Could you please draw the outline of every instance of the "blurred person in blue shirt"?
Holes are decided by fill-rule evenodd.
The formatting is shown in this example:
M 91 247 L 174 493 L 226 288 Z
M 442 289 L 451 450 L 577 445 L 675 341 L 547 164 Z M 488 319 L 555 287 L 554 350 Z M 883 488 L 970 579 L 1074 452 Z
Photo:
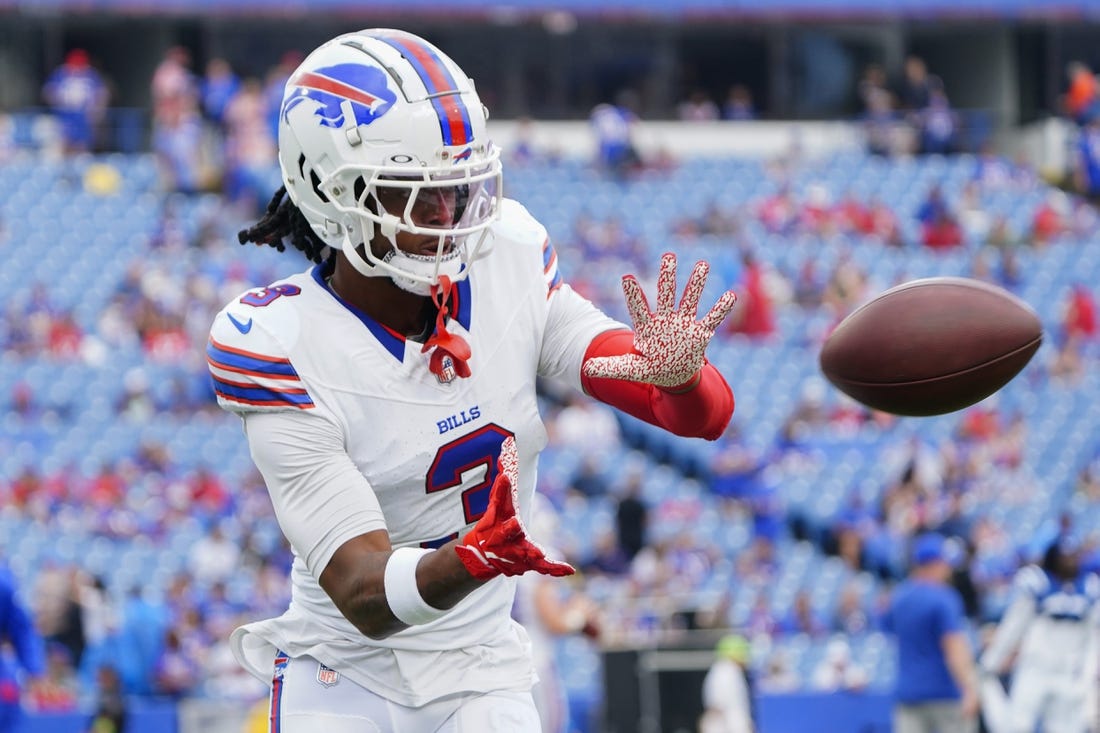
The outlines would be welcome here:
M 18 599 L 14 577 L 6 567 L 0 565 L 0 733 L 7 733 L 19 730 L 23 714 L 21 706 L 21 684 L 24 672 L 34 678 L 40 677 L 45 672 L 45 656 L 43 643 L 29 615 Z
M 1093 105 L 1082 117 L 1082 126 L 1077 139 L 1073 167 L 1074 183 L 1078 192 L 1093 202 L 1100 202 L 1100 102 Z
M 912 566 L 908 578 L 896 587 L 885 621 L 885 629 L 896 636 L 898 648 L 898 668 L 894 725 L 894 733 L 970 733 L 977 730 L 978 695 L 974 660 L 967 634 L 962 600 L 958 592 L 949 583 L 952 573 L 946 542 L 942 535 L 930 533 L 917 537 L 912 548 Z
M 601 103 L 592 110 L 589 121 L 594 135 L 597 148 L 597 161 L 603 168 L 619 179 L 640 168 L 641 160 L 634 143 L 634 130 L 639 118 L 635 110 L 638 105 L 637 95 L 633 91 L 623 90 L 617 95 L 615 103 Z
M 219 57 L 210 60 L 206 65 L 205 74 L 200 84 L 200 90 L 202 111 L 206 118 L 220 127 L 225 124 L 225 113 L 229 103 L 239 90 L 241 86 L 240 80 L 230 64 L 226 59 Z
M 108 100 L 108 88 L 101 75 L 92 65 L 87 52 L 82 49 L 73 49 L 67 55 L 63 63 L 51 73 L 43 88 L 43 96 L 60 123 L 67 152 L 87 152 L 93 149 L 98 125 L 102 121 Z

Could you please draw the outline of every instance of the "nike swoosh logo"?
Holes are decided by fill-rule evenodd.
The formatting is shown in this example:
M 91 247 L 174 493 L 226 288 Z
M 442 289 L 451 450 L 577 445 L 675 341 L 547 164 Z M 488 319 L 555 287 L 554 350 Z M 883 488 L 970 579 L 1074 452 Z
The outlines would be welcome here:
M 251 330 L 253 322 L 251 316 L 246 322 L 242 322 L 236 318 L 233 314 L 227 313 L 228 318 L 237 329 L 237 330 L 243 334 L 247 334 Z

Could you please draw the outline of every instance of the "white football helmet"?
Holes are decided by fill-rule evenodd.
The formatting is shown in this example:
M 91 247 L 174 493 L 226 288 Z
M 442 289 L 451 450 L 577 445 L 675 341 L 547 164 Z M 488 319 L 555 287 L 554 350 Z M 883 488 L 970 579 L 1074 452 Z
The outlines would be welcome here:
M 425 296 L 444 274 L 454 282 L 467 276 L 470 263 L 482 254 L 488 228 L 499 215 L 502 192 L 500 155 L 485 132 L 487 113 L 470 80 L 450 58 L 419 37 L 396 29 L 369 29 L 336 37 L 313 51 L 288 79 L 280 114 L 278 155 L 286 191 L 320 238 L 331 247 L 342 249 L 354 267 L 365 276 L 390 276 L 400 287 Z M 401 251 L 395 242 L 400 231 L 433 238 L 418 255 Z M 381 256 L 372 251 L 371 242 L 379 231 L 389 242 L 391 248 Z

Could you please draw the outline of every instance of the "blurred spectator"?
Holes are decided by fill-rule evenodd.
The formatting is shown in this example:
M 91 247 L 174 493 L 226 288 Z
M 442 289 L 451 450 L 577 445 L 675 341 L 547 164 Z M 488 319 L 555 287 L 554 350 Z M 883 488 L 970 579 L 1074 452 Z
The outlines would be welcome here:
M 973 180 L 986 190 L 994 190 L 1007 188 L 1011 186 L 1016 175 L 1012 164 L 1002 156 L 998 154 L 992 144 L 986 142 L 981 146 L 977 156 Z
M 204 117 L 219 127 L 223 127 L 225 120 L 225 114 L 231 99 L 236 95 L 240 87 L 240 81 L 227 60 L 220 57 L 214 57 L 207 62 L 205 73 L 200 83 L 201 101 L 201 106 Z
M 96 699 L 95 708 L 86 733 L 121 733 L 125 730 L 128 716 L 128 707 L 126 703 L 118 670 L 113 666 L 106 664 L 97 669 L 96 680 Z
M 191 55 L 189 50 L 182 46 L 170 47 L 154 71 L 151 82 L 151 90 L 154 126 L 165 125 L 176 126 L 196 112 L 199 98 L 198 83 L 191 69 Z
M 86 51 L 78 48 L 68 53 L 63 64 L 53 71 L 44 85 L 43 96 L 52 111 L 60 122 L 66 151 L 72 153 L 92 151 L 96 146 L 100 126 L 104 119 L 109 97 L 109 90 L 102 76 L 93 66 Z
M 919 127 L 920 150 L 921 154 L 947 154 L 955 151 L 959 123 L 956 113 L 951 107 L 947 96 L 941 88 L 933 87 L 930 91 L 928 104 L 916 113 Z
M 867 671 L 852 660 L 851 648 L 846 638 L 838 636 L 829 640 L 826 646 L 824 655 L 812 673 L 811 687 L 818 692 L 838 692 L 842 691 L 857 692 L 865 689 L 869 681 Z
M 191 651 L 185 648 L 178 633 L 170 628 L 166 633 L 164 647 L 153 671 L 153 689 L 158 694 L 174 698 L 180 698 L 187 695 L 201 683 L 201 663 L 194 656 Z
M 864 607 L 861 587 L 858 581 L 850 581 L 840 590 L 831 626 L 831 631 L 852 635 L 856 635 L 867 632 L 870 628 L 870 623 L 867 612 Z
M 635 480 L 628 482 L 622 489 L 616 507 L 616 526 L 618 546 L 629 562 L 647 545 L 649 507 L 641 495 L 642 489 L 640 475 Z
M 782 649 L 776 649 L 769 657 L 760 676 L 758 689 L 761 693 L 774 694 L 780 694 L 794 692 L 800 688 L 801 681 L 797 673 L 792 667 L 789 657 Z
M 80 688 L 73 666 L 72 658 L 66 648 L 58 644 L 49 644 L 46 648 L 46 672 L 37 684 L 31 686 L 28 698 L 29 707 L 37 713 L 66 713 L 76 710 L 79 702 Z M 6 730 L 1 723 L 0 730 Z
M 867 294 L 868 280 L 864 269 L 852 259 L 850 253 L 843 252 L 826 282 L 823 298 L 823 304 L 828 307 L 838 319 L 846 315 L 863 302 Z
M 888 88 L 886 74 L 882 67 L 876 64 L 872 64 L 866 67 L 858 86 L 858 92 L 862 107 L 861 114 L 866 141 L 867 151 L 873 155 L 892 155 L 895 151 L 894 132 L 895 128 L 894 95 Z
M 964 614 L 973 621 L 978 621 L 981 613 L 981 594 L 973 575 L 973 567 L 975 555 L 975 545 L 968 538 L 971 533 L 967 532 L 956 536 L 964 538 L 959 540 L 962 550 L 962 556 L 954 563 L 950 583 L 958 592 L 963 604 Z M 952 528 L 948 525 L 941 525 L 938 533 L 950 536 L 947 532 Z
M 1067 231 L 1070 208 L 1070 202 L 1068 196 L 1060 190 L 1053 189 L 1048 194 L 1045 200 L 1036 209 L 1033 215 L 1031 230 L 1033 244 L 1038 245 L 1048 244 L 1059 238 Z
M 929 191 L 928 196 L 917 211 L 917 217 L 920 222 L 922 243 L 932 249 L 946 249 L 961 245 L 963 241 L 963 233 L 953 212 L 946 202 L 941 189 L 939 185 L 934 185 Z
M 744 84 L 734 84 L 729 90 L 721 111 L 721 117 L 725 120 L 751 120 L 756 118 L 756 110 L 750 90 Z
M 268 137 L 273 140 L 278 138 L 279 121 L 286 84 L 293 72 L 305 58 L 302 52 L 297 50 L 291 50 L 282 54 L 277 64 L 268 71 L 263 82 L 263 93 L 264 105 L 266 110 L 264 118 L 268 127 Z
M 1095 299 L 1090 288 L 1083 283 L 1078 282 L 1073 285 L 1068 296 L 1062 305 L 1062 330 L 1066 336 L 1079 338 L 1085 340 L 1092 339 L 1097 336 L 1097 309 Z
M 993 218 L 986 239 L 986 243 L 999 250 L 1004 250 L 1009 249 L 1019 244 L 1019 237 L 1009 223 L 1007 216 L 1000 214 Z
M 64 567 L 46 567 L 38 573 L 34 592 L 36 624 L 47 643 L 56 643 L 66 649 L 75 667 L 79 668 L 83 659 L 86 643 L 82 611 L 76 592 L 78 586 L 75 580 L 76 569 Z
M 825 291 L 825 282 L 817 266 L 816 258 L 806 258 L 799 266 L 797 275 L 793 279 L 793 300 L 802 309 L 815 310 L 822 305 Z
M 270 171 L 276 160 L 275 140 L 266 121 L 266 102 L 260 81 L 248 77 L 227 104 L 224 113 L 225 136 L 224 175 L 224 190 L 230 202 L 240 205 L 245 212 L 255 211 L 264 200 L 270 183 Z
M 541 153 L 536 144 L 535 121 L 530 117 L 522 116 L 517 119 L 512 143 L 508 148 L 508 154 L 513 163 L 523 165 L 535 162 L 541 157 Z
M 219 517 L 225 514 L 230 507 L 231 499 L 229 491 L 222 477 L 207 467 L 203 466 L 198 468 L 188 479 L 191 506 L 199 510 L 202 516 L 211 517 Z
M 582 566 L 587 573 L 617 576 L 621 576 L 627 573 L 631 561 L 621 549 L 617 531 L 609 530 L 597 533 L 593 540 L 591 553 Z
M 895 730 L 916 733 L 965 733 L 973 729 L 978 711 L 977 682 L 973 655 L 966 632 L 962 603 L 957 591 L 948 584 L 952 571 L 942 535 L 924 534 L 917 538 L 912 549 L 913 568 L 908 579 L 896 588 L 886 620 L 886 629 L 896 636 L 898 648 L 898 673 L 894 719 Z
M 25 673 L 31 676 L 33 687 L 45 671 L 45 657 L 43 644 L 31 618 L 19 598 L 14 577 L 6 566 L 0 565 L 0 647 L 11 649 L 15 654 L 0 653 L 0 733 L 13 733 L 21 729 L 22 711 L 20 686 Z
M 589 123 L 594 135 L 597 149 L 597 163 L 601 168 L 617 178 L 622 178 L 638 170 L 642 163 L 634 138 L 634 128 L 638 120 L 637 110 L 637 94 L 630 90 L 624 90 L 618 94 L 614 103 L 602 103 L 596 106 L 590 114 Z
M 170 101 L 155 119 L 151 146 L 159 167 L 164 188 L 169 191 L 185 193 L 197 193 L 204 185 L 203 130 L 200 116 L 194 106 Z
M 873 197 L 868 208 L 868 212 L 872 229 L 869 233 L 887 245 L 895 247 L 904 246 L 898 216 L 880 199 Z
M 990 232 L 991 218 L 982 200 L 980 183 L 972 180 L 965 184 L 960 197 L 958 209 L 958 220 L 966 236 L 967 241 L 980 243 L 986 241 Z
M 1077 336 L 1066 335 L 1056 339 L 1054 353 L 1050 357 L 1048 372 L 1050 378 L 1058 382 L 1073 384 L 1078 383 L 1085 373 L 1085 369 L 1080 340 Z
M 740 222 L 736 214 L 725 210 L 716 200 L 711 200 L 706 206 L 701 216 L 682 219 L 674 225 L 674 231 L 677 235 L 686 237 L 701 236 L 732 236 L 738 234 L 740 227 Z
M 805 199 L 798 214 L 798 223 L 800 231 L 815 237 L 827 238 L 836 232 L 836 217 L 830 192 L 822 183 L 814 182 L 807 187 Z
M 566 404 L 552 416 L 548 423 L 548 431 L 552 440 L 560 449 L 573 452 L 579 456 L 597 452 L 601 458 L 617 453 L 621 446 L 621 434 L 618 420 L 610 407 L 579 392 L 573 392 L 568 394 Z
M 757 217 L 768 232 L 775 234 L 789 234 L 798 221 L 796 204 L 788 184 L 782 184 L 775 193 L 762 199 L 757 207 Z
M 1077 136 L 1072 167 L 1073 184 L 1077 192 L 1095 204 L 1100 202 L 1100 102 L 1096 102 L 1081 118 L 1081 128 Z
M 718 106 L 709 96 L 706 91 L 698 89 L 691 92 L 688 98 L 679 103 L 677 107 L 678 118 L 682 121 L 713 121 L 718 119 L 720 115 Z
M 767 277 L 764 264 L 757 259 L 750 251 L 744 250 L 741 256 L 742 269 L 741 274 L 741 284 L 734 289 L 738 296 L 738 304 L 727 321 L 726 332 L 741 334 L 753 339 L 760 339 L 772 336 L 776 330 L 774 308 L 771 295 L 768 291 Z
M 587 498 L 593 498 L 605 495 L 608 491 L 609 480 L 605 463 L 602 456 L 597 452 L 591 452 L 582 456 L 579 464 L 569 478 L 569 489 Z
M 59 313 L 50 322 L 46 344 L 49 355 L 55 358 L 72 360 L 80 356 L 84 338 L 84 334 L 71 311 L 66 310 Z
M 534 573 L 527 573 L 518 580 L 513 615 L 524 627 L 531 638 L 532 654 L 539 681 L 532 690 L 544 733 L 565 733 L 571 730 L 568 698 L 562 671 L 558 667 L 554 652 L 558 640 L 577 635 L 594 638 L 599 636 L 600 624 L 597 605 L 580 591 L 554 579 Z M 550 503 L 536 493 L 529 528 L 532 536 L 540 539 L 540 543 L 557 557 L 563 557 L 560 548 L 553 545 L 554 539 L 560 536 L 559 518 Z
M 94 666 L 111 656 L 110 645 L 116 638 L 122 622 L 120 614 L 101 577 L 78 571 L 72 576 L 75 587 L 73 592 L 79 604 L 86 645 L 86 655 L 91 661 L 87 663 Z
M 740 426 L 736 423 L 731 423 L 717 444 L 706 470 L 709 476 L 708 484 L 715 495 L 741 500 L 755 492 L 760 473 L 766 468 L 767 462 L 754 450 L 747 445 L 741 434 Z
M 1074 490 L 1075 495 L 1083 497 L 1090 502 L 1096 502 L 1100 501 L 1100 460 L 1094 459 L 1084 466 L 1079 473 L 1075 483 Z
M 194 577 L 201 584 L 211 584 L 215 582 L 227 580 L 237 568 L 239 550 L 236 543 L 228 537 L 222 527 L 216 524 L 192 546 L 189 558 L 189 566 Z
M 1095 116 L 1095 107 L 1100 96 L 1100 88 L 1096 77 L 1089 66 L 1080 61 L 1073 61 L 1067 64 L 1066 72 L 1068 83 L 1068 88 L 1062 100 L 1064 110 L 1070 119 L 1079 124 L 1083 124 L 1091 117 Z
M 813 607 L 812 598 L 808 590 L 802 589 L 796 594 L 790 608 L 785 616 L 778 622 L 778 632 L 790 634 L 807 634 L 811 636 L 820 636 L 828 631 L 828 627 Z
M 911 54 L 904 62 L 903 73 L 898 92 L 898 98 L 902 109 L 911 112 L 918 112 L 928 107 L 932 98 L 933 89 L 942 89 L 942 83 L 939 78 L 929 74 L 924 59 Z
M 751 649 L 748 641 L 740 635 L 728 635 L 720 639 L 715 649 L 716 657 L 708 669 L 703 681 L 702 698 L 704 710 L 699 726 L 699 733 L 751 733 L 755 731 L 752 676 L 749 671 Z

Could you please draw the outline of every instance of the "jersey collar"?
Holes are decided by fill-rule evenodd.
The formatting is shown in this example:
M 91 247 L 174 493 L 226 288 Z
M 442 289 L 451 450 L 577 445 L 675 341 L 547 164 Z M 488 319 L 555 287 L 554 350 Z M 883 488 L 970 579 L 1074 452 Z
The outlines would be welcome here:
M 332 289 L 327 280 L 334 270 L 334 265 L 326 262 L 313 267 L 310 274 L 316 282 L 345 308 L 361 321 L 368 330 L 383 347 L 400 362 L 404 359 L 406 337 L 382 324 L 344 299 Z M 450 311 L 461 326 L 469 332 L 471 324 L 472 301 L 469 276 L 455 284 L 450 301 Z

